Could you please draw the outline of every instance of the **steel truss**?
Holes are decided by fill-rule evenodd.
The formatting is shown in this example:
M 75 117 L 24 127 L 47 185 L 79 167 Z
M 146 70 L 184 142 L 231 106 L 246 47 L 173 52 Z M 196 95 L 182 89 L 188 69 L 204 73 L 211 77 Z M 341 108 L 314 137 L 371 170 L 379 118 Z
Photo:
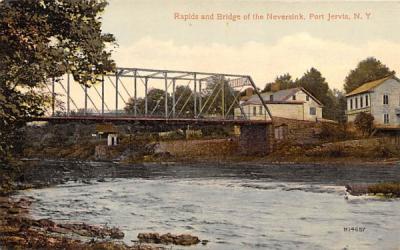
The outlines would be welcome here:
M 106 74 L 99 79 L 100 84 L 100 92 L 97 86 L 92 86 L 100 103 L 95 101 L 88 93 L 88 87 L 81 85 L 84 96 L 84 108 L 79 108 L 76 101 L 72 98 L 70 89 L 72 83 L 70 74 L 67 75 L 66 87 L 62 81 L 51 80 L 51 86 L 52 106 L 52 116 L 73 116 L 78 114 L 71 109 L 71 102 L 76 110 L 84 111 L 77 115 L 92 116 L 99 115 L 141 117 L 157 117 L 167 119 L 187 118 L 202 119 L 208 119 L 212 118 L 219 119 L 249 119 L 240 102 L 240 95 L 245 88 L 251 87 L 260 99 L 265 111 L 265 120 L 270 120 L 272 116 L 268 108 L 264 102 L 251 76 L 245 75 L 167 70 L 148 69 L 140 68 L 117 68 L 115 72 Z M 63 92 L 66 96 L 66 113 L 55 112 L 55 99 L 57 95 L 55 92 L 55 85 L 59 83 Z M 163 95 L 155 99 L 150 99 L 149 92 L 152 88 L 151 82 L 157 81 L 158 85 L 162 85 Z M 107 94 L 105 90 L 106 84 L 110 84 L 113 88 L 114 92 L 114 111 L 105 100 Z M 177 96 L 176 90 L 179 85 L 185 88 L 183 89 L 191 92 L 188 96 L 181 95 Z M 133 103 L 133 110 L 128 113 L 121 111 L 129 103 Z M 240 116 L 232 117 L 232 110 L 240 108 Z M 95 111 L 95 113 L 88 109 L 88 102 L 90 102 Z M 212 111 L 216 105 L 221 108 L 218 112 Z M 150 101 L 156 104 L 150 110 L 149 103 Z M 138 106 L 139 101 L 144 102 L 143 108 Z M 138 85 L 145 89 L 142 92 L 138 91 Z M 226 96 L 232 99 L 230 104 L 225 99 Z M 220 103 L 216 104 L 217 98 Z M 162 104 L 163 110 L 159 109 Z M 119 102 L 123 101 L 123 106 Z

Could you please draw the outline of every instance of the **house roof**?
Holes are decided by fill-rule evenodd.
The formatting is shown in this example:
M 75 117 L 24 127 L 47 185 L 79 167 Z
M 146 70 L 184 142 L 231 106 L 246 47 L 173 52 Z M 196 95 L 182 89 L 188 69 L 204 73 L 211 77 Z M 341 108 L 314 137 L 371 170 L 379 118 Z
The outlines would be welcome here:
M 96 127 L 96 132 L 109 133 L 118 133 L 118 129 L 112 124 L 97 124 Z
M 347 94 L 346 95 L 346 96 L 350 96 L 363 93 L 368 92 L 385 82 L 386 80 L 394 78 L 394 79 L 399 80 L 393 75 L 389 76 L 387 76 L 387 77 L 376 80 L 369 82 L 363 84 L 354 90 Z
M 290 98 L 299 91 L 303 91 L 304 92 L 320 105 L 322 105 L 323 104 L 310 93 L 302 87 L 297 87 L 299 88 L 294 88 L 281 90 L 274 92 L 266 92 L 261 94 L 262 97 L 264 102 L 268 104 L 269 103 L 274 104 L 272 103 L 281 104 L 301 104 L 305 102 L 293 100 Z M 261 102 L 260 101 L 257 95 L 253 95 L 245 104 L 258 104 Z M 271 95 L 273 96 L 273 101 L 269 100 Z
M 264 101 L 265 104 L 290 104 L 301 105 L 305 102 L 301 101 L 271 101 L 267 100 L 269 101 Z M 251 100 L 245 102 L 244 105 L 248 105 L 251 104 L 256 105 L 260 105 L 261 103 L 262 102 L 258 99 L 259 100 L 253 100 L 249 101 Z

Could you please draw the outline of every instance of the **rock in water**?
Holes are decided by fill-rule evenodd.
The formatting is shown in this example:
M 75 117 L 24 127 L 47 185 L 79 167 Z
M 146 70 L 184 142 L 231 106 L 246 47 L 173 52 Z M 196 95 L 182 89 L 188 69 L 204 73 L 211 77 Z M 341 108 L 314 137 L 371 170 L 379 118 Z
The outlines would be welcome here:
M 347 192 L 352 195 L 357 196 L 365 194 L 369 193 L 368 192 L 368 185 L 366 184 L 349 184 L 345 186 Z
M 165 234 L 161 235 L 157 233 L 139 233 L 138 236 L 139 242 L 144 243 L 150 243 L 163 244 L 167 245 L 170 244 L 186 246 L 198 244 L 200 240 L 197 236 L 193 236 L 188 234 L 174 235 L 170 233 Z

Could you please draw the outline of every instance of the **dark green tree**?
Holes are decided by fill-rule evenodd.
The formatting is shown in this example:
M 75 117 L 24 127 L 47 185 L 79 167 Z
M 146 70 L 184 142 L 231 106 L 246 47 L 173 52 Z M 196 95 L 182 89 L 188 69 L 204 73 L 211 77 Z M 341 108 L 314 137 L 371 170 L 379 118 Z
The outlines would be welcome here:
M 147 115 L 150 116 L 164 116 L 165 114 L 165 91 L 161 89 L 153 88 L 148 91 L 147 96 Z M 136 100 L 137 115 L 145 115 L 145 97 L 141 97 Z M 127 113 L 132 114 L 134 113 L 135 104 L 135 100 L 132 98 L 130 98 L 124 109 Z M 170 111 L 171 103 L 171 99 L 169 95 L 168 96 L 168 107 Z
M 187 86 L 177 86 L 175 92 L 176 105 L 175 109 L 177 115 L 179 112 L 183 115 L 187 117 L 193 117 L 194 115 L 194 99 L 192 90 Z
M 134 114 L 135 106 L 136 103 L 136 107 L 137 115 L 139 116 L 144 114 L 145 112 L 145 99 L 140 97 L 136 99 L 136 102 L 134 98 L 130 98 L 127 103 L 124 109 L 128 114 Z
M 234 113 L 234 109 L 236 106 L 235 100 L 235 96 L 239 94 L 237 91 L 235 91 L 230 87 L 229 82 L 226 78 L 222 77 L 213 77 L 208 80 L 205 91 L 205 95 L 203 97 L 204 113 L 211 115 L 216 115 L 221 116 L 223 115 L 228 116 L 232 116 Z
M 372 132 L 373 126 L 374 118 L 370 113 L 362 112 L 358 114 L 357 115 L 354 121 L 355 126 L 362 131 L 362 132 L 364 136 L 369 134 Z
M 187 86 L 183 86 L 181 85 L 176 87 L 175 92 L 175 114 L 178 116 L 193 117 L 194 113 L 194 99 L 192 90 Z M 159 116 L 165 116 L 165 91 L 161 89 L 154 88 L 149 91 L 147 96 L 148 100 L 148 115 Z M 142 97 L 136 100 L 137 115 L 145 115 L 145 99 Z M 126 112 L 132 114 L 134 113 L 135 103 L 134 99 L 132 97 L 128 102 L 125 108 Z M 173 101 L 171 93 L 168 93 L 168 115 L 172 116 Z
M 324 117 L 325 118 L 337 121 L 343 124 L 346 120 L 345 112 L 346 108 L 346 99 L 345 94 L 341 91 L 337 89 L 333 89 L 333 90 L 329 89 L 328 92 L 328 98 L 326 103 L 325 103 L 323 115 Z
M 149 115 L 158 116 L 164 116 L 165 114 L 165 91 L 161 89 L 154 88 L 149 91 L 148 92 L 147 96 L 148 100 L 148 113 Z M 168 106 L 170 106 L 170 100 L 169 93 L 167 97 L 168 101 Z
M 330 101 L 329 92 L 329 86 L 325 79 L 322 75 L 317 69 L 313 68 L 312 68 L 306 72 L 301 78 L 296 81 L 296 85 L 302 87 L 308 91 L 325 105 Z
M 0 162 L 6 161 L 17 139 L 18 130 L 32 117 L 41 115 L 45 112 L 48 101 L 46 94 L 41 94 L 40 90 L 44 88 L 50 79 L 59 77 L 68 72 L 72 74 L 75 81 L 89 86 L 95 82 L 98 76 L 114 69 L 115 65 L 111 58 L 111 51 L 107 49 L 108 44 L 115 45 L 115 38 L 110 34 L 103 34 L 101 30 L 101 19 L 100 15 L 108 3 L 104 0 L 82 0 L 78 1 L 64 0 L 8 0 L 0 2 L 0 152 Z
M 309 69 L 302 77 L 295 82 L 296 86 L 302 87 L 311 93 L 315 97 L 320 101 L 321 101 L 324 107 L 323 117 L 329 119 L 334 119 L 335 99 L 333 92 L 330 89 L 328 84 L 325 79 L 319 71 L 314 68 Z
M 375 80 L 383 78 L 390 75 L 394 75 L 395 71 L 391 70 L 379 60 L 373 57 L 368 57 L 368 58 L 358 63 L 357 67 L 349 72 L 345 79 L 344 90 L 348 93 L 365 83 Z
M 283 75 L 276 77 L 275 81 L 272 83 L 267 83 L 262 91 L 262 93 L 271 91 L 272 90 L 272 86 L 275 82 L 275 84 L 279 84 L 279 88 L 282 89 L 287 89 L 296 87 L 295 82 L 292 78 L 292 76 L 288 73 L 283 74 Z

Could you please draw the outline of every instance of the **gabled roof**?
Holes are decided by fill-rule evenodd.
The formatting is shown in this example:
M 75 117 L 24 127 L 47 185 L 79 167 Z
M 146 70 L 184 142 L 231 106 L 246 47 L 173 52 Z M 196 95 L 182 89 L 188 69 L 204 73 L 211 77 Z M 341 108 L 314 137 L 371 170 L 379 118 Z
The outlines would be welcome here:
M 118 129 L 112 124 L 97 124 L 96 127 L 96 132 L 99 133 L 99 132 L 104 133 L 118 133 Z
M 391 79 L 395 79 L 398 81 L 400 80 L 393 75 L 390 76 L 387 76 L 387 77 L 376 80 L 369 82 L 363 84 L 359 87 L 347 94 L 346 95 L 346 96 L 350 96 L 363 93 L 368 92 L 372 90 L 383 83 L 387 80 Z
M 270 94 L 271 95 L 273 95 L 273 101 L 285 101 L 290 97 L 292 96 L 300 90 L 299 88 L 293 88 L 291 89 L 287 89 L 281 90 L 274 92 L 266 92 L 261 94 L 262 98 L 263 96 L 264 101 L 269 101 Z
M 310 93 L 302 87 L 296 87 L 298 88 L 294 88 L 281 90 L 274 92 L 266 92 L 261 94 L 262 98 L 265 103 L 274 103 L 279 104 L 279 103 L 283 104 L 284 103 L 288 104 L 290 103 L 297 104 L 302 103 L 304 102 L 294 101 L 290 98 L 295 94 L 300 91 L 304 92 L 320 105 L 324 105 Z M 259 99 L 257 95 L 253 95 L 245 104 L 249 104 L 260 103 Z M 271 95 L 273 96 L 273 101 L 269 100 Z

